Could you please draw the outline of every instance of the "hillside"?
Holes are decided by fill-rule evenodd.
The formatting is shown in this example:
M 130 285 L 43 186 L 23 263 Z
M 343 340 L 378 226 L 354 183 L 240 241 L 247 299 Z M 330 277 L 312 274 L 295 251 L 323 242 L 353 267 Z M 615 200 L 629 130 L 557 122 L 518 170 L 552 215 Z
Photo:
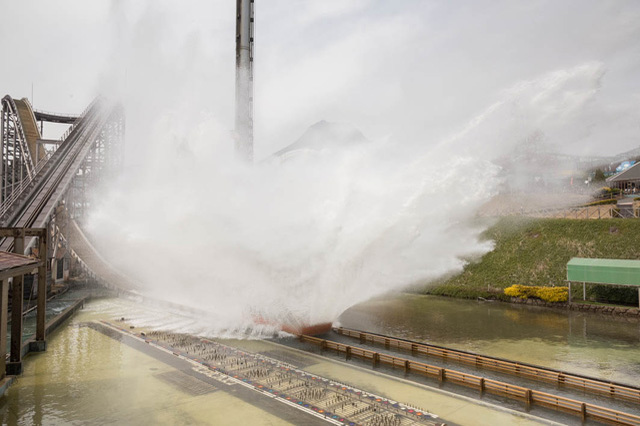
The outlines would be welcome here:
M 483 234 L 483 238 L 495 240 L 495 249 L 480 260 L 469 264 L 461 274 L 429 285 L 421 291 L 425 293 L 467 298 L 486 297 L 504 298 L 501 290 L 513 284 L 538 285 L 565 285 L 566 273 L 566 263 L 573 257 L 591 257 L 633 259 L 640 259 L 640 220 L 628 219 L 581 220 L 561 219 L 543 219 L 503 218 Z

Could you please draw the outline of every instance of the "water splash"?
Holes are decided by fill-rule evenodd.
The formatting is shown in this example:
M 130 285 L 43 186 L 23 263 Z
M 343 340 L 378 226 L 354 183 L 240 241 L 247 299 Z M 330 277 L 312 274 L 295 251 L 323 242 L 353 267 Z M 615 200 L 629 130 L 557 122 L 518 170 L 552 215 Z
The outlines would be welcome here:
M 514 86 L 458 133 L 442 141 L 436 141 L 328 143 L 268 161 L 250 167 L 234 162 L 228 133 L 210 117 L 194 116 L 190 111 L 175 111 L 181 120 L 168 116 L 158 122 L 149 136 L 156 142 L 145 163 L 100 199 L 89 223 L 89 232 L 116 265 L 145 284 L 145 293 L 209 313 L 199 320 L 209 330 L 243 330 L 258 317 L 275 322 L 289 322 L 292 318 L 309 323 L 333 321 L 348 307 L 373 297 L 463 269 L 466 259 L 491 251 L 492 243 L 478 239 L 485 226 L 476 220 L 476 210 L 498 192 L 501 181 L 495 160 L 536 130 L 566 138 L 580 127 L 580 120 L 599 88 L 603 72 L 600 64 L 589 64 L 557 72 Z

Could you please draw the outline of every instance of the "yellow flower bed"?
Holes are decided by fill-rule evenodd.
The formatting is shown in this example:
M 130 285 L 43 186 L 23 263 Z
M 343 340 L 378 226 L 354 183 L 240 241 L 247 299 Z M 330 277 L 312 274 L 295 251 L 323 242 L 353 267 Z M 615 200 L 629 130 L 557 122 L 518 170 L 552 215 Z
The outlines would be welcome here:
M 532 298 L 537 298 L 547 302 L 566 302 L 568 299 L 568 287 L 551 287 L 535 286 L 513 285 L 503 290 L 504 294 L 511 297 L 518 297 L 523 299 Z

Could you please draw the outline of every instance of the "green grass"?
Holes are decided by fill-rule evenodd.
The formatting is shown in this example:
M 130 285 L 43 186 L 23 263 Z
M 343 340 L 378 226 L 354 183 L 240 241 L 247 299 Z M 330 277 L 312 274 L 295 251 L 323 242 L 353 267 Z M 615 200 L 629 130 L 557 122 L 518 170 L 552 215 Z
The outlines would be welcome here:
M 635 259 L 640 259 L 640 220 L 630 219 L 577 220 L 567 219 L 543 219 L 503 218 L 483 233 L 483 238 L 493 240 L 496 248 L 479 260 L 470 262 L 459 275 L 425 286 L 419 292 L 431 294 L 465 298 L 473 298 L 482 297 L 509 300 L 503 293 L 503 289 L 513 284 L 547 286 L 554 285 L 558 286 L 565 285 L 567 262 L 573 257 Z

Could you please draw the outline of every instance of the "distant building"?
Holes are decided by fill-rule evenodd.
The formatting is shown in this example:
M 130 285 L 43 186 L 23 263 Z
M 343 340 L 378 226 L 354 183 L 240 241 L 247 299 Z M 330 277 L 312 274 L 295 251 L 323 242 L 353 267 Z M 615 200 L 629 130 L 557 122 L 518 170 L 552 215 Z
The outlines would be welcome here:
M 637 163 L 606 179 L 606 181 L 610 187 L 615 188 L 619 188 L 628 192 L 633 192 L 637 191 L 640 187 L 640 163 Z

